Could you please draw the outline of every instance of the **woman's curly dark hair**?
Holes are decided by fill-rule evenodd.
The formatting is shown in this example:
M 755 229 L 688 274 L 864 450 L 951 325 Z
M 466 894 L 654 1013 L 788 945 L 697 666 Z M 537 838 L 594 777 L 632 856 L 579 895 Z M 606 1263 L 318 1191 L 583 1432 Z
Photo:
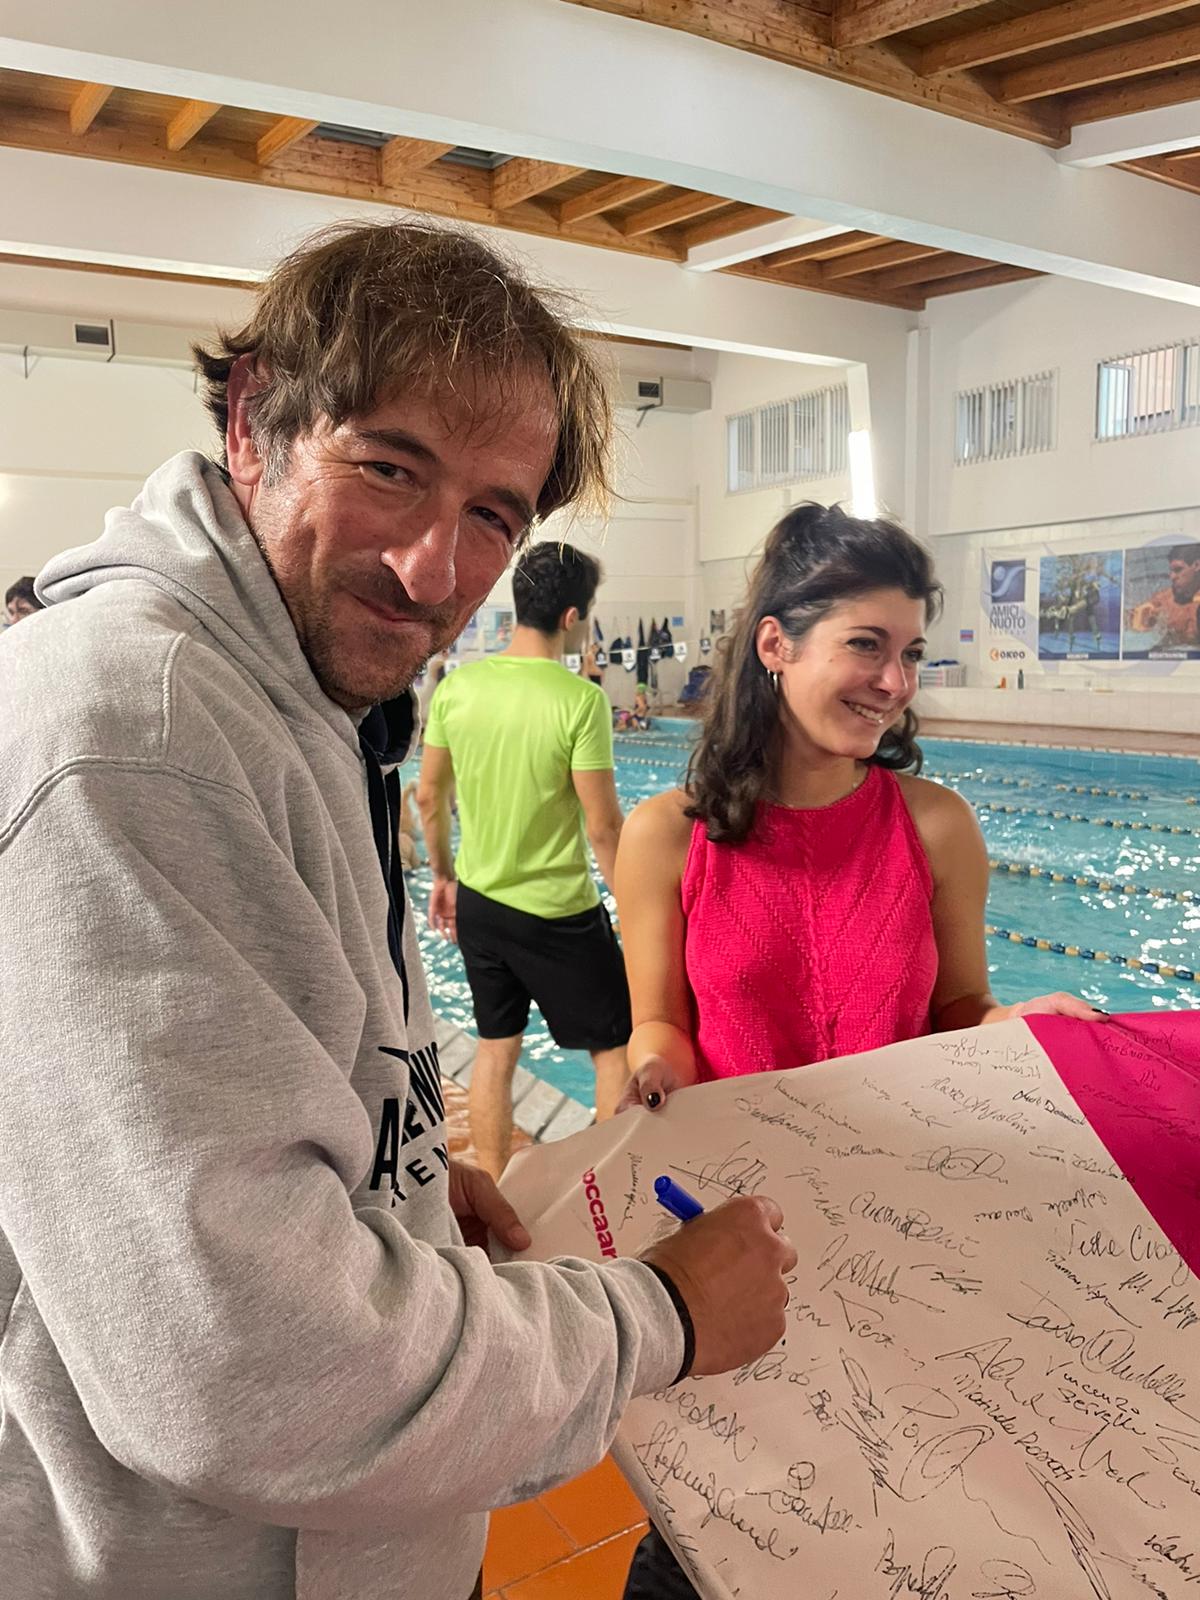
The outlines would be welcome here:
M 770 784 L 778 740 L 781 705 L 758 655 L 756 639 L 760 621 L 774 616 L 793 645 L 838 603 L 877 589 L 896 589 L 925 604 L 927 621 L 939 614 L 942 593 L 929 552 L 899 525 L 884 519 L 868 520 L 851 517 L 839 508 L 810 503 L 793 508 L 772 530 L 731 633 L 720 643 L 707 701 L 704 727 L 689 764 L 686 788 L 691 799 L 686 814 L 705 823 L 709 840 L 737 843 L 747 837 Z M 920 772 L 923 757 L 916 741 L 918 722 L 910 708 L 901 721 L 886 732 L 869 763 L 900 771 Z

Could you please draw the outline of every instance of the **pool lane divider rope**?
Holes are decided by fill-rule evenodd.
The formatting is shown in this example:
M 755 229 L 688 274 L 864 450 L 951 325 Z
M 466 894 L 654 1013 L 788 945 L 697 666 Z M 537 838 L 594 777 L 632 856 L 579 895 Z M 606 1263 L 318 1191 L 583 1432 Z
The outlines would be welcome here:
M 985 925 L 985 932 L 990 937 L 1031 948 L 1069 957 L 1127 967 L 1132 970 L 1158 975 L 1184 982 L 1200 982 L 1195 971 L 1186 967 L 1073 945 L 1025 934 L 989 923 Z
M 1200 895 L 1190 890 L 1173 890 L 1091 876 L 1059 872 L 1049 868 L 1021 862 L 989 858 L 989 868 L 995 873 L 1044 879 L 1053 883 L 1060 883 L 1128 896 L 1142 895 L 1168 901 L 1195 903 L 1200 900 Z
M 1050 786 L 1054 792 L 1106 798 L 1115 798 L 1132 801 L 1166 800 L 1195 807 L 1199 800 L 1194 796 L 1155 796 L 1146 791 L 1107 788 L 1102 786 L 1056 783 Z M 985 774 L 974 771 L 952 772 L 926 768 L 921 775 L 939 782 L 975 782 L 987 785 L 998 785 L 1011 788 L 1028 789 L 1041 787 L 1037 780 L 992 774 Z
M 998 814 L 1055 819 L 1081 823 L 1123 831 L 1148 831 L 1176 835 L 1196 836 L 1200 830 L 1186 826 L 1140 820 L 1123 820 L 1108 818 L 1100 818 L 1048 808 L 1015 806 L 998 802 L 981 802 L 973 802 L 975 810 Z

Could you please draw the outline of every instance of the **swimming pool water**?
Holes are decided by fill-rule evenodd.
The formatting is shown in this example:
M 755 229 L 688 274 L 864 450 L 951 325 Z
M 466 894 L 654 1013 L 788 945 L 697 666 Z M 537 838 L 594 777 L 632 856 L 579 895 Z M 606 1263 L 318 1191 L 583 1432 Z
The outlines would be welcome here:
M 993 991 L 1005 1003 L 1064 988 L 1111 1012 L 1200 1007 L 1200 983 L 1122 964 L 1133 961 L 1200 974 L 1200 762 L 1176 758 L 923 740 L 927 775 L 957 790 L 976 807 L 994 869 L 990 881 L 987 921 L 1011 937 L 990 936 L 987 944 Z M 658 719 L 649 733 L 616 736 L 617 785 L 624 809 L 679 782 L 696 725 L 685 719 Z M 458 950 L 430 932 L 425 919 L 431 875 L 424 868 L 407 876 L 436 1011 L 469 1030 L 473 1027 L 470 995 Z M 593 1099 L 593 1074 L 587 1053 L 559 1051 L 535 1009 L 525 1039 L 522 1064 L 589 1106 Z M 1092 954 L 1077 957 L 1035 947 L 1037 940 Z M 1054 881 L 1053 875 L 1093 880 L 1087 884 Z M 1039 869 L 1035 876 L 1008 868 Z

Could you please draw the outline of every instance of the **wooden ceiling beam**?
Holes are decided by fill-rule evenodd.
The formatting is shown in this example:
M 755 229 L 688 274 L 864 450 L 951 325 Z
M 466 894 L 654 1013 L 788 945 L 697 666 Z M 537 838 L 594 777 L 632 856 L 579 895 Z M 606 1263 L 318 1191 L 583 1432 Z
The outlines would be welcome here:
M 492 173 L 491 194 L 493 207 L 501 211 L 508 210 L 588 171 L 589 168 L 517 158 L 504 163 Z
M 285 117 L 275 121 L 257 141 L 256 150 L 256 160 L 260 167 L 269 167 L 294 145 L 308 136 L 318 125 L 316 120 L 293 117 Z
M 171 151 L 183 150 L 199 132 L 208 124 L 221 108 L 220 104 L 194 100 L 189 100 L 181 106 L 168 123 L 166 131 L 167 148 Z
M 745 205 L 733 212 L 698 223 L 686 229 L 682 236 L 682 244 L 685 251 L 699 245 L 731 237 L 761 224 L 779 220 L 785 213 L 767 208 Z
M 997 96 L 1006 103 L 1013 104 L 1089 88 L 1102 84 L 1174 67 L 1181 67 L 1200 60 L 1200 25 L 1192 25 L 1151 36 L 1129 40 L 1007 72 L 999 78 Z
M 1171 187 L 1195 194 L 1200 193 L 1200 166 L 1179 156 L 1166 157 L 1159 156 L 1142 158 L 1117 164 L 1122 169 L 1166 184 Z M 1194 156 L 1200 152 L 1188 152 Z
M 941 253 L 878 274 L 870 280 L 871 288 L 884 292 L 921 285 L 940 279 L 971 273 L 990 268 L 996 264 L 983 258 L 952 252 Z
M 940 248 L 901 241 L 894 241 L 824 264 L 823 277 L 827 280 L 850 277 L 901 266 L 941 254 Z
M 834 0 L 832 27 L 832 41 L 835 48 L 844 49 L 856 45 L 869 43 L 958 14 L 977 5 L 980 0 Z
M 1025 269 L 1009 265 L 994 265 L 977 272 L 929 283 L 921 286 L 921 292 L 927 299 L 1041 277 L 1046 275 L 1034 269 Z
M 254 143 L 215 137 L 195 141 L 181 152 L 169 152 L 162 134 L 151 127 L 96 125 L 83 146 L 71 136 L 61 110 L 8 107 L 0 114 L 0 145 L 110 161 L 120 164 L 187 173 L 274 188 L 398 206 L 455 221 L 503 227 L 529 234 L 616 249 L 647 258 L 681 263 L 686 253 L 676 240 L 652 235 L 626 240 L 600 218 L 583 220 L 565 236 L 550 209 L 532 202 L 502 213 L 490 204 L 489 173 L 438 162 L 390 188 L 381 183 L 376 150 L 312 136 L 300 141 L 267 168 L 257 163 Z M 765 217 L 773 221 L 780 213 L 768 212 Z
M 935 81 L 919 75 L 894 49 L 884 44 L 865 44 L 848 49 L 834 47 L 828 18 L 788 0 L 660 0 L 564 0 L 568 3 L 682 31 L 905 101 L 1055 147 L 1067 142 L 1058 108 L 1001 104 L 970 73 L 946 73 Z M 954 8 L 960 10 L 979 0 L 963 0 Z
M 668 185 L 663 181 L 634 178 L 616 178 L 562 202 L 558 210 L 559 223 L 565 227 L 620 207 L 659 192 Z
M 730 204 L 729 198 L 705 193 L 692 191 L 633 213 L 618 223 L 619 231 L 626 237 L 636 237 L 687 222 Z
M 827 260 L 862 251 L 879 244 L 881 240 L 880 236 L 856 230 L 848 233 L 810 242 L 766 257 L 766 263 L 771 267 L 784 267 L 812 260 Z
M 385 186 L 392 187 L 416 172 L 426 169 L 454 148 L 454 144 L 403 137 L 395 137 L 380 149 L 380 175 Z
M 68 114 L 68 121 L 71 134 L 76 137 L 82 136 L 90 129 L 96 117 L 114 91 L 114 86 L 91 83 L 84 83 L 72 99 Z
M 975 68 L 1035 50 L 1067 43 L 1131 23 L 1177 12 L 1195 4 L 1197 0 L 1068 0 L 1044 10 L 998 22 L 927 46 L 917 55 L 917 72 L 923 76 L 935 76 L 949 71 Z
M 720 270 L 730 274 L 836 296 L 909 311 L 919 311 L 924 305 L 924 297 L 916 290 L 906 289 L 885 292 L 873 286 L 869 289 L 850 283 L 830 284 L 822 277 L 818 263 L 798 264 L 789 268 L 773 270 L 762 262 L 746 262 Z
M 1062 104 L 1066 121 L 1071 126 L 1181 103 L 1200 98 L 1200 67 L 1184 66 L 1174 71 L 1161 73 L 1143 80 L 1112 83 L 1076 94 Z

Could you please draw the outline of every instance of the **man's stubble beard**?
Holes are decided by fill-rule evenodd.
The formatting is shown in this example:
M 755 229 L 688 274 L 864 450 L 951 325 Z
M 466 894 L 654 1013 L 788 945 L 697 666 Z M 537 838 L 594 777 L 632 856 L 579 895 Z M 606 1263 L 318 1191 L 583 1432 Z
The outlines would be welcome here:
M 347 652 L 340 649 L 328 594 L 308 597 L 303 609 L 290 592 L 291 585 L 282 579 L 269 542 L 257 527 L 247 524 L 285 605 L 300 648 L 320 688 L 332 702 L 355 714 L 400 696 L 408 690 L 429 659 L 448 647 L 462 632 L 456 607 L 450 605 L 430 607 L 413 605 L 400 581 L 381 567 L 354 577 L 353 593 L 430 625 L 430 647 L 398 670 L 394 676 L 367 684 L 347 675 L 345 659 Z M 315 542 L 313 528 L 303 524 L 291 537 L 304 548 Z

